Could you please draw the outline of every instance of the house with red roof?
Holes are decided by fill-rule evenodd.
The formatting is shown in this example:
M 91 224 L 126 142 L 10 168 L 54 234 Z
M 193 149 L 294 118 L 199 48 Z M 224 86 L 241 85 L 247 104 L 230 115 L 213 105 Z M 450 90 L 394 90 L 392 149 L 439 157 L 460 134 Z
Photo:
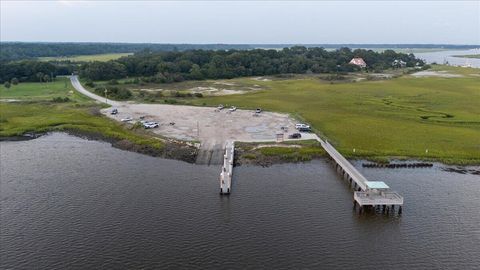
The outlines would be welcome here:
M 356 57 L 352 59 L 349 63 L 350 64 L 358 66 L 362 68 L 366 68 L 367 64 L 366 63 L 363 59 L 359 57 Z

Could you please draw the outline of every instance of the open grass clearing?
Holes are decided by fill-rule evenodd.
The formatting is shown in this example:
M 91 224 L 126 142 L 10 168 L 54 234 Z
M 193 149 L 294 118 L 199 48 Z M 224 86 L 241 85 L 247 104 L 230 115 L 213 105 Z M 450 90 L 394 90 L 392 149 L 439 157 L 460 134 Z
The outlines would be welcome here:
M 454 55 L 454 57 L 465 58 L 469 58 L 480 59 L 480 54 L 473 54 L 471 55 Z
M 92 101 L 89 98 L 75 91 L 68 77 L 57 77 L 54 81 L 41 83 L 23 82 L 17 85 L 13 85 L 9 88 L 7 88 L 3 85 L 0 86 L 0 100 L 7 101 L 11 100 L 24 101 L 52 101 L 53 98 L 67 98 L 78 103 L 88 103 Z
M 104 54 L 84 55 L 73 56 L 57 57 L 40 57 L 39 60 L 42 61 L 63 61 L 82 62 L 86 62 L 99 61 L 104 62 L 117 59 L 126 56 L 134 54 L 132 53 L 108 53 Z

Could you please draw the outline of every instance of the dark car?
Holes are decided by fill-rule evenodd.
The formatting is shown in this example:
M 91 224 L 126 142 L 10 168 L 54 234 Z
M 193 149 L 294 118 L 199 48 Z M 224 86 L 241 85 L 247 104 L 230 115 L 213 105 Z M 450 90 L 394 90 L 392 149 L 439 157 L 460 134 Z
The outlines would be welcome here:
M 302 127 L 297 129 L 299 130 L 297 131 L 304 132 L 311 132 L 311 128 L 309 127 Z
M 111 112 L 112 115 L 114 115 L 118 114 L 118 110 L 117 109 L 113 109 Z
M 290 137 L 288 138 L 293 139 L 297 139 L 301 138 L 301 134 L 299 133 L 294 133 L 288 136 Z

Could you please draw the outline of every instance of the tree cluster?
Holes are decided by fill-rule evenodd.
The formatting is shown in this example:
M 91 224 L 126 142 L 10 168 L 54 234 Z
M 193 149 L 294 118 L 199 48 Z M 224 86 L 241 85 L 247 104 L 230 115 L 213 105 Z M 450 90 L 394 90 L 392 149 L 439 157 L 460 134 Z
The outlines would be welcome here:
M 80 75 L 93 80 L 108 80 L 129 77 L 142 77 L 142 81 L 162 83 L 169 82 L 176 82 L 186 80 L 221 79 L 248 76 L 259 76 L 292 73 L 296 74 L 309 73 L 337 73 L 358 71 L 360 68 L 349 63 L 353 57 L 362 57 L 367 64 L 367 69 L 379 72 L 392 67 L 393 60 L 401 60 L 407 63 L 408 67 L 424 64 L 422 60 L 416 59 L 413 54 L 396 53 L 393 49 L 382 52 L 376 52 L 371 50 L 342 48 L 337 50 L 329 51 L 322 48 L 308 48 L 301 46 L 297 46 L 280 50 L 266 50 L 262 49 L 248 50 L 199 50 L 160 52 L 144 52 L 103 63 L 99 62 L 84 63 L 81 67 Z
M 129 90 L 124 88 L 113 86 L 108 86 L 106 87 L 96 87 L 94 91 L 97 95 L 104 96 L 106 95 L 109 99 L 110 98 L 117 100 L 126 100 L 132 97 L 132 92 Z M 105 92 L 106 89 L 106 93 Z
M 58 75 L 67 75 L 72 73 L 75 67 L 73 64 L 55 64 L 47 62 L 38 61 L 30 60 L 23 60 L 25 61 L 6 62 L 0 62 L 0 83 L 9 82 L 13 84 L 20 82 L 44 82 L 49 81 Z

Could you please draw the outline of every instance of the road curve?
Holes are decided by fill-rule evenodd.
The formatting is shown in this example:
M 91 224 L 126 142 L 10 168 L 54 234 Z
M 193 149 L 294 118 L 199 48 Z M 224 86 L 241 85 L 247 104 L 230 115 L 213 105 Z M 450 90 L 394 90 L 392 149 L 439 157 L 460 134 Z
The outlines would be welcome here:
M 70 78 L 72 85 L 76 90 L 82 94 L 91 98 L 101 103 L 107 103 L 110 105 L 115 106 L 119 106 L 123 103 L 121 102 L 116 101 L 108 99 L 104 97 L 99 96 L 85 89 L 81 84 L 78 79 L 78 76 L 74 75 L 75 76 L 70 76 Z

